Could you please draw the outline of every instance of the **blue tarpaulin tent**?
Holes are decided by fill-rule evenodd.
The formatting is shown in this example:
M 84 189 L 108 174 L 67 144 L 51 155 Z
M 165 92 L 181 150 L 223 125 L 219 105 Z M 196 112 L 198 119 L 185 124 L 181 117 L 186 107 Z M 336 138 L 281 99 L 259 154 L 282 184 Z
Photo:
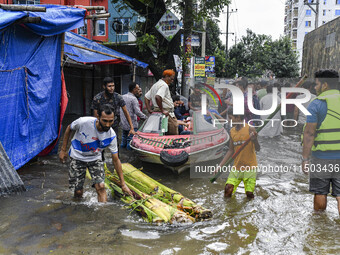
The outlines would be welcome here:
M 84 22 L 85 10 L 63 6 L 47 5 L 39 5 L 46 7 L 46 12 L 7 11 L 0 9 L 0 128 L 0 140 L 13 166 L 18 169 L 43 150 L 57 138 L 60 126 L 62 89 L 61 56 L 61 33 L 83 26 Z M 41 23 L 35 24 L 13 24 L 18 20 L 29 15 L 31 17 L 41 17 Z
M 134 63 L 140 67 L 145 68 L 149 65 L 126 55 L 99 44 L 95 42 L 76 34 L 68 31 L 65 35 L 65 45 L 64 50 L 66 55 L 70 58 L 78 62 L 86 64 L 115 64 Z M 80 47 L 76 46 L 82 46 Z

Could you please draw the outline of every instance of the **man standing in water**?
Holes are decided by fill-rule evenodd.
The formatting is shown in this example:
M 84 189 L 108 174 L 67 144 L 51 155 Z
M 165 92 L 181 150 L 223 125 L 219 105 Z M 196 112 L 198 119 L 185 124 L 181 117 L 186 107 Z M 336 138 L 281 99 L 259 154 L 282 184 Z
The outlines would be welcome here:
M 154 111 L 158 112 L 162 112 L 164 115 L 168 117 L 168 130 L 167 135 L 178 135 L 178 125 L 176 117 L 174 113 L 174 106 L 172 98 L 170 92 L 169 87 L 173 82 L 175 78 L 175 72 L 169 69 L 164 71 L 161 79 L 155 83 L 145 95 L 145 101 L 146 107 L 149 113 L 152 113 L 150 102 L 151 101 L 154 107 Z
M 69 171 L 69 187 L 74 190 L 74 194 L 75 198 L 81 198 L 83 194 L 83 187 L 85 179 L 86 170 L 87 167 L 92 178 L 93 187 L 95 188 L 98 195 L 98 202 L 107 202 L 107 195 L 104 184 L 105 176 L 104 167 L 101 154 L 102 150 L 108 147 L 112 154 L 112 161 L 121 182 L 121 187 L 124 192 L 131 195 L 132 193 L 126 185 L 123 176 L 121 163 L 118 157 L 117 141 L 115 133 L 111 127 L 114 121 L 114 110 L 111 105 L 102 105 L 99 110 L 97 118 L 93 117 L 81 117 L 71 123 L 67 128 L 64 135 L 63 141 L 59 155 L 61 162 L 65 163 L 67 156 L 66 148 L 72 131 L 75 131 L 71 144 L 69 153 L 71 160 Z
M 129 135 L 134 135 L 135 133 L 132 121 L 129 114 L 127 110 L 125 102 L 121 95 L 115 92 L 115 85 L 113 80 L 110 76 L 103 79 L 103 86 L 104 90 L 96 95 L 93 100 L 91 108 L 93 111 L 93 116 L 98 118 L 98 111 L 101 105 L 108 104 L 112 105 L 114 110 L 114 116 L 115 118 L 112 127 L 115 132 L 117 136 L 117 143 L 118 141 L 118 129 L 120 121 L 120 107 L 126 119 L 130 126 Z
M 320 70 L 315 73 L 316 83 L 315 89 L 318 96 L 308 105 L 308 111 L 312 114 L 307 117 L 303 135 L 302 169 L 306 172 L 310 172 L 310 192 L 314 193 L 314 211 L 324 211 L 327 206 L 327 194 L 330 193 L 330 186 L 332 186 L 332 196 L 336 197 L 338 204 L 338 210 L 340 215 L 340 109 L 339 74 L 334 70 Z M 312 157 L 310 159 L 310 153 Z

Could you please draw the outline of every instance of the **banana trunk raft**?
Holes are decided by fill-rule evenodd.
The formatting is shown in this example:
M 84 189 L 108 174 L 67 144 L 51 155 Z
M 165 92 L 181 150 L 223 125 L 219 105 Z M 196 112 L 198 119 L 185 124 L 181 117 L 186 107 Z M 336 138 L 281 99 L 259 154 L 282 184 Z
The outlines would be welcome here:
M 117 175 L 110 172 L 105 165 L 105 170 L 106 176 L 105 183 L 107 188 L 109 188 L 114 196 L 119 198 L 131 208 L 137 212 L 148 222 L 165 223 L 172 223 L 176 222 L 181 223 L 190 223 L 207 219 L 212 218 L 212 212 L 209 210 L 195 203 L 181 194 L 169 188 L 154 180 L 130 164 L 124 163 L 122 167 L 125 181 L 127 185 L 132 192 L 134 197 L 126 195 L 121 191 L 119 178 Z

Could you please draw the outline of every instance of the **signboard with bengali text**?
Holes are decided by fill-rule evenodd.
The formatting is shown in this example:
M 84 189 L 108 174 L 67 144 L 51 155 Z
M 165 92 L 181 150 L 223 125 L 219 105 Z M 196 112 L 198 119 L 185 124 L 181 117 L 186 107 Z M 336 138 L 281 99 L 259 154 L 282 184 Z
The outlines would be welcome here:
M 170 11 L 168 9 L 165 14 L 164 14 L 156 25 L 156 29 L 170 42 L 180 29 L 181 28 L 179 19 Z

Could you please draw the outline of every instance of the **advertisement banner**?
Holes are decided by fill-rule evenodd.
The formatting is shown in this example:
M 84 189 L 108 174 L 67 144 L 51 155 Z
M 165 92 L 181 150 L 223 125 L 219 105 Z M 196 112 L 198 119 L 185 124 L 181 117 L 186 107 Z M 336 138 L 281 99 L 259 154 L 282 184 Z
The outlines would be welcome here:
M 204 78 L 205 76 L 205 58 L 203 57 L 195 57 L 194 72 L 194 74 L 195 78 L 202 77 Z
M 211 73 L 215 73 L 215 56 L 206 56 L 205 59 L 205 71 Z

